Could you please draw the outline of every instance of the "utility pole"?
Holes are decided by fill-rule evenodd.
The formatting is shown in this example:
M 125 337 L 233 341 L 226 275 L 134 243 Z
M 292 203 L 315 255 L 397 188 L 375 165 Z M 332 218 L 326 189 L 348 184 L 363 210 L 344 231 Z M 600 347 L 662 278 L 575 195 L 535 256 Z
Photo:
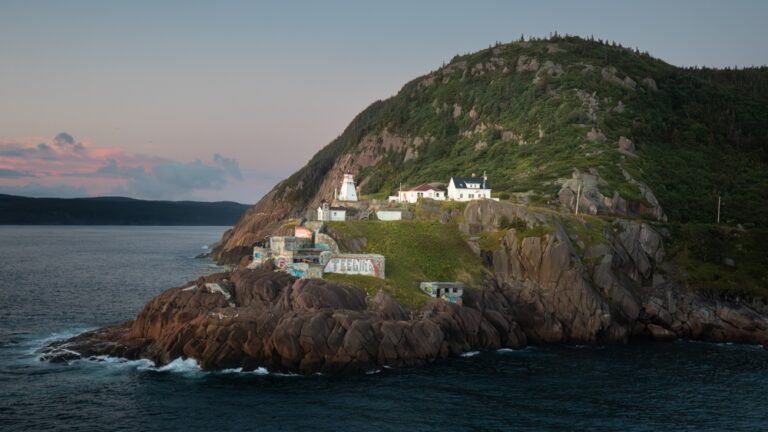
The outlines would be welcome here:
M 718 195 L 717 214 L 717 224 L 721 223 L 720 222 L 721 210 L 721 197 L 722 196 Z
M 579 184 L 577 190 L 577 195 L 575 209 L 575 215 L 578 216 L 579 210 L 580 198 L 581 184 Z

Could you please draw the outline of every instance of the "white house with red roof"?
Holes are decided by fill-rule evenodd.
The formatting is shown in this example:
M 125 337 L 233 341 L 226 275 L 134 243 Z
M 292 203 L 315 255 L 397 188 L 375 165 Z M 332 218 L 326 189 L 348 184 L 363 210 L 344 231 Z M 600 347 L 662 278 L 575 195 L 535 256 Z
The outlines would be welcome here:
M 446 192 L 436 184 L 424 183 L 409 189 L 399 191 L 397 196 L 389 196 L 389 202 L 402 202 L 415 203 L 419 201 L 420 199 L 425 198 L 436 200 L 446 200 Z

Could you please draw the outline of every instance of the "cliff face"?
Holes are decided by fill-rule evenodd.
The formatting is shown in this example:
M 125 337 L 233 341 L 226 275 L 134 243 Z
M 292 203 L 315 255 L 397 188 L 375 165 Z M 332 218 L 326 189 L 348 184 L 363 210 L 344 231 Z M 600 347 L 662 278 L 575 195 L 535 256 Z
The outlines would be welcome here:
M 721 342 L 730 341 L 768 345 L 768 318 L 748 306 L 706 299 L 674 283 L 674 267 L 665 263 L 662 235 L 647 223 L 621 220 L 596 232 L 574 230 L 572 219 L 561 219 L 556 213 L 531 211 L 525 207 L 485 200 L 468 204 L 461 225 L 492 270 L 481 286 L 465 290 L 463 306 L 435 299 L 410 312 L 382 292 L 368 297 L 363 289 L 321 280 L 298 280 L 287 274 L 265 270 L 240 270 L 203 277 L 183 287 L 169 289 L 149 302 L 135 320 L 51 344 L 42 357 L 55 362 L 100 355 L 150 359 L 161 365 L 178 358 L 195 358 L 204 369 L 242 368 L 249 371 L 263 366 L 272 371 L 313 372 L 356 372 L 382 367 L 416 366 L 467 351 L 548 343 L 623 343 L 640 338 L 663 340 L 682 338 Z M 480 249 L 474 238 L 489 233 L 500 233 L 498 247 L 491 250 Z
M 222 263 L 237 264 L 245 257 L 250 255 L 255 244 L 262 241 L 268 236 L 276 233 L 278 229 L 286 219 L 299 216 L 303 211 L 303 207 L 275 198 L 276 192 L 273 190 L 264 197 L 255 205 L 247 210 L 243 216 L 233 228 L 226 231 L 221 240 L 212 250 L 213 257 Z
M 578 220 L 562 219 L 556 214 L 532 211 L 524 207 L 484 200 L 471 203 L 466 209 L 462 229 L 471 235 L 502 231 L 497 250 L 481 251 L 494 268 L 495 282 L 490 288 L 511 306 L 507 314 L 515 317 L 531 342 L 622 342 L 639 337 L 662 339 L 687 338 L 700 340 L 768 343 L 768 320 L 764 315 L 748 306 L 706 299 L 676 282 L 678 269 L 666 261 L 662 234 L 646 222 L 618 220 L 608 226 L 596 218 L 583 223 L 597 225 L 590 231 L 564 227 L 564 223 L 579 224 Z M 518 221 L 517 228 L 507 229 L 503 226 L 511 221 Z

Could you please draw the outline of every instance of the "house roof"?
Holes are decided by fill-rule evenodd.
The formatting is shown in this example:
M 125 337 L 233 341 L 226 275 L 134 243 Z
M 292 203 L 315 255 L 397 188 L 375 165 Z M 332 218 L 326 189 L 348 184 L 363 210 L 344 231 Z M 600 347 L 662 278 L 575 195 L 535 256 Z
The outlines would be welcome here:
M 414 191 L 427 191 L 431 190 L 438 191 L 442 191 L 444 190 L 440 187 L 436 186 L 433 184 L 425 183 L 406 190 L 403 192 Z
M 467 184 L 476 184 L 482 187 L 483 183 L 483 177 L 455 177 L 450 177 L 456 188 L 468 188 Z M 491 189 L 490 181 L 486 180 L 485 183 L 485 189 Z

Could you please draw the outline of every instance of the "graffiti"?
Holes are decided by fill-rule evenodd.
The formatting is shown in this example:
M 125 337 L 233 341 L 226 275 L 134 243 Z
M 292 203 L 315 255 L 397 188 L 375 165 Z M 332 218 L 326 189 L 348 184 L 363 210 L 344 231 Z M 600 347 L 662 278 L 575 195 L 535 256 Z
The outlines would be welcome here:
M 425 293 L 434 298 L 440 298 L 451 303 L 462 304 L 464 285 L 459 282 L 422 282 L 420 285 L 420 289 Z
M 384 257 L 380 255 L 368 254 L 351 254 L 349 255 L 340 255 L 331 257 L 325 267 L 324 272 L 329 273 L 351 274 L 372 276 L 382 278 L 384 278 Z

